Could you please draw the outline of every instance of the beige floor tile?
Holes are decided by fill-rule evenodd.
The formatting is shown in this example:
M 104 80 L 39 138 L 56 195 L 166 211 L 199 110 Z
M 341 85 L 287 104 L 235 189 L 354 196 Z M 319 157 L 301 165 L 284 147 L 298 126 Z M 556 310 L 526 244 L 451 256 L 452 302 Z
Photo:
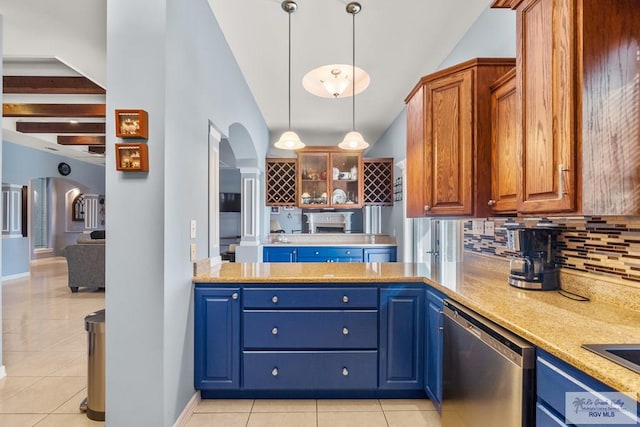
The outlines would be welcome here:
M 88 358 L 86 354 L 83 354 L 66 366 L 52 372 L 51 372 L 49 376 L 58 377 L 65 377 L 69 376 L 74 377 L 82 377 L 86 378 L 88 374 Z
M 15 376 L 47 376 L 58 370 L 69 366 L 83 354 L 82 352 L 3 352 L 3 359 L 8 375 Z
M 251 412 L 254 401 L 251 399 L 202 399 L 194 411 L 194 413 L 247 413 Z
M 7 427 L 31 427 L 35 425 L 39 420 L 40 420 L 47 416 L 44 414 L 0 414 L 0 426 Z
M 104 421 L 95 421 L 91 420 L 84 414 L 50 414 L 35 425 L 35 427 L 97 427 L 104 426 Z
M 53 344 L 53 345 L 44 348 L 44 351 L 63 352 L 71 351 L 72 352 L 83 352 L 87 351 L 88 344 L 87 341 L 87 333 L 85 332 L 78 332 Z M 80 327 L 79 329 L 81 331 L 83 330 Z
M 24 389 L 5 401 L 0 402 L 0 413 L 50 413 L 67 401 L 73 396 L 79 392 L 86 386 L 84 378 L 68 377 L 45 377 L 32 385 Z
M 408 411 L 405 410 L 401 411 L 385 411 L 384 413 L 388 423 L 389 427 L 440 427 L 441 425 L 440 417 L 437 411 Z
M 27 387 L 33 384 L 43 377 L 18 377 L 8 376 L 0 379 L 0 402 L 4 401 L 16 394 Z
M 381 412 L 318 412 L 318 427 L 387 427 L 387 423 L 384 414 Z
M 417 411 L 421 410 L 426 411 L 432 411 L 436 409 L 432 401 L 428 399 L 380 399 L 380 403 L 384 412 L 389 410 L 396 411 L 408 410 L 413 411 Z
M 298 400 L 294 399 L 259 399 L 254 402 L 252 413 L 259 412 L 316 412 L 316 401 L 312 400 L 302 399 Z
M 185 427 L 246 427 L 249 416 L 249 413 L 194 413 L 189 419 Z
M 317 427 L 316 413 L 301 412 L 299 413 L 251 413 L 246 427 Z
M 83 413 L 79 409 L 80 405 L 87 396 L 87 389 L 85 388 L 78 393 L 73 396 L 63 404 L 56 409 L 53 413 L 61 413 L 76 414 Z
M 382 411 L 379 401 L 375 399 L 319 399 L 317 402 L 317 408 L 318 412 L 337 412 L 341 411 L 354 412 L 360 411 L 367 412 L 373 412 Z

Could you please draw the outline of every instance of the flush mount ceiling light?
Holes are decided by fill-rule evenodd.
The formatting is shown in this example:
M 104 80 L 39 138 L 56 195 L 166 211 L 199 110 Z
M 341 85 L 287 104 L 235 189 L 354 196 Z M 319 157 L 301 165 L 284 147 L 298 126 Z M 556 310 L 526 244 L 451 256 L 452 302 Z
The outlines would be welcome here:
M 332 64 L 318 67 L 308 72 L 303 78 L 302 83 L 304 88 L 312 94 L 320 97 L 331 98 L 343 98 L 353 96 L 353 91 L 351 87 L 352 80 L 355 80 L 355 93 L 358 94 L 365 90 L 369 86 L 370 80 L 369 74 L 361 68 L 356 67 L 354 73 L 352 65 L 340 64 Z M 355 74 L 355 79 L 351 78 Z
M 296 133 L 291 130 L 291 15 L 297 8 L 297 4 L 291 0 L 286 0 L 281 3 L 282 8 L 288 15 L 288 95 L 288 130 L 283 133 L 278 141 L 273 145 L 277 148 L 291 150 L 297 150 L 305 147 Z
M 355 122 L 355 85 L 352 85 L 352 131 L 346 134 L 342 142 L 340 142 L 338 146 L 343 149 L 350 150 L 363 150 L 370 146 L 364 139 L 360 133 L 356 131 Z M 355 15 L 361 11 L 361 5 L 356 2 L 349 2 L 346 7 L 346 11 L 352 15 L 353 28 L 352 41 L 352 70 L 354 76 L 355 74 Z

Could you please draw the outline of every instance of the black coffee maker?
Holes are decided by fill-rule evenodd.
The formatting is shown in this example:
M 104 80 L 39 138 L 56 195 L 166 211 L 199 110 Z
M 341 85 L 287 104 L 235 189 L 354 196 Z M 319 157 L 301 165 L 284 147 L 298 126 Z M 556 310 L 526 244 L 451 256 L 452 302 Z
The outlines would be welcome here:
M 512 258 L 510 264 L 510 272 L 507 283 L 515 287 L 534 290 L 554 290 L 559 288 L 558 271 L 555 261 L 554 253 L 559 229 L 544 225 L 537 225 L 529 228 L 519 224 L 510 225 L 506 223 L 507 233 L 507 247 L 517 253 Z

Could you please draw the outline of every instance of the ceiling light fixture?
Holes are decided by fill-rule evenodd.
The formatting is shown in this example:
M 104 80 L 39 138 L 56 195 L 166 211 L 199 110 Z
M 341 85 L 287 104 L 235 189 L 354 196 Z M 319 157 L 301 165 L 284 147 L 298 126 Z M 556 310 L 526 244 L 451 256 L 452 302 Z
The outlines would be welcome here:
M 343 98 L 352 96 L 351 84 L 355 81 L 355 93 L 357 94 L 365 90 L 368 86 L 370 82 L 370 77 L 368 73 L 362 69 L 357 67 L 355 69 L 355 74 L 353 74 L 352 65 L 340 64 L 332 64 L 318 67 L 308 72 L 303 78 L 302 83 L 304 88 L 310 93 L 317 96 L 327 98 Z
M 284 0 L 281 4 L 282 9 L 288 14 L 288 45 L 289 43 L 288 52 L 288 130 L 283 133 L 278 141 L 273 145 L 277 148 L 291 150 L 297 150 L 305 147 L 305 144 L 302 142 L 297 134 L 291 130 L 291 15 L 297 8 L 297 4 L 291 0 Z
M 370 146 L 369 145 L 360 133 L 356 131 L 355 120 L 355 85 L 352 85 L 352 130 L 346 134 L 342 142 L 337 145 L 341 148 L 348 150 L 363 150 Z M 355 15 L 361 11 L 361 4 L 357 2 L 351 2 L 346 5 L 346 12 L 352 14 L 353 27 L 352 42 L 352 70 L 354 76 L 355 74 Z

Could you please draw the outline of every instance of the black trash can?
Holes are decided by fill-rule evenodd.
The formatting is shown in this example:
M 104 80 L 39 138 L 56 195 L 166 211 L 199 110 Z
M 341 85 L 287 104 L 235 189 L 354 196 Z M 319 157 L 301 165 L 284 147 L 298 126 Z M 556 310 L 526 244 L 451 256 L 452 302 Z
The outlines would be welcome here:
M 81 409 L 85 409 L 89 419 L 100 421 L 105 421 L 105 309 L 88 314 L 85 318 L 85 328 L 88 333 L 88 374 L 87 397 L 81 405 Z

